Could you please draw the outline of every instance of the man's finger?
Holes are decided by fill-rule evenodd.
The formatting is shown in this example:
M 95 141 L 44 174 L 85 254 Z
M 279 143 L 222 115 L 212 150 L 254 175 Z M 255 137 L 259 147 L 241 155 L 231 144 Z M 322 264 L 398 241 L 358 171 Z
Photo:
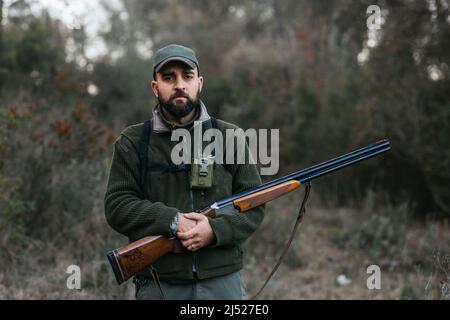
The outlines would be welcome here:
M 197 234 L 196 229 L 195 231 L 194 228 L 188 231 L 184 232 L 177 232 L 177 237 L 182 240 L 187 240 L 194 237 Z
M 196 241 L 192 240 L 194 239 L 191 239 L 182 241 L 181 242 L 183 246 L 188 247 L 193 244 L 195 244 Z
M 182 241 L 182 245 L 189 250 L 193 250 L 198 249 L 201 247 L 201 243 L 198 241 L 188 240 L 183 242 Z
M 203 220 L 204 216 L 204 215 L 196 213 L 188 213 L 184 215 L 186 218 L 194 220 L 199 221 Z

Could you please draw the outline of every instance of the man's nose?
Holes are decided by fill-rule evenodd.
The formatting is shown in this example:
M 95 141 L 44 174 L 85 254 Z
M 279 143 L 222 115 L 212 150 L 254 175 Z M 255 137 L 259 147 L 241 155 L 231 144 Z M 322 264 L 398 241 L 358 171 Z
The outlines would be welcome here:
M 176 80 L 175 85 L 175 89 L 179 90 L 184 91 L 186 87 L 186 84 L 182 77 L 177 77 Z

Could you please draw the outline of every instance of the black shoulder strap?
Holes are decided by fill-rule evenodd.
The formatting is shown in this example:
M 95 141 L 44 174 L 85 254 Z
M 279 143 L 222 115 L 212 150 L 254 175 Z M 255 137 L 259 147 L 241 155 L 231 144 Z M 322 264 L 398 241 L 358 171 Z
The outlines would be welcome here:
M 210 117 L 211 125 L 211 126 L 213 129 L 217 129 L 217 130 L 219 129 L 218 124 L 218 122 L 216 118 L 212 117 Z M 213 150 L 213 152 L 212 156 L 215 156 L 215 150 Z
M 212 117 L 210 117 L 212 128 L 216 129 L 220 129 L 218 127 L 218 122 L 216 118 Z
M 140 184 L 143 191 L 144 199 L 146 196 L 145 188 L 146 184 L 145 182 L 146 180 L 147 171 L 148 157 L 148 146 L 150 141 L 151 125 L 151 120 L 148 120 L 144 122 L 144 126 L 140 141 L 139 153 L 140 165 Z

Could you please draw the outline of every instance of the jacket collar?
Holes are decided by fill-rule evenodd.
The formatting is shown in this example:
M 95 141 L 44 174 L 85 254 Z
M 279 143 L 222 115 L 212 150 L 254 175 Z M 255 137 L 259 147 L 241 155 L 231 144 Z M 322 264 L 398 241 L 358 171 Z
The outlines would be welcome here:
M 169 132 L 173 130 L 175 128 L 169 128 L 170 124 L 165 120 L 160 108 L 159 104 L 154 107 L 152 111 L 153 117 L 152 122 L 153 120 L 153 131 L 158 133 L 161 132 Z M 207 121 L 211 118 L 207 111 L 206 107 L 202 101 L 200 101 L 200 114 L 191 122 L 198 121 L 202 122 Z M 187 125 L 182 126 L 183 127 Z

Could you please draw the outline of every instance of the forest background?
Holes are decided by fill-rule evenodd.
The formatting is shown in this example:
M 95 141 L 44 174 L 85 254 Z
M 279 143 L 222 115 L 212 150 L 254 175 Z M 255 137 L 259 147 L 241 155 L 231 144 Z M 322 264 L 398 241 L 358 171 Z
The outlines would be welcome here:
M 111 229 L 104 218 L 103 200 L 114 141 L 123 129 L 148 118 L 156 101 L 149 88 L 151 77 L 151 58 L 154 50 L 170 43 L 179 43 L 193 48 L 197 52 L 205 82 L 202 98 L 211 114 L 245 128 L 280 129 L 280 176 L 386 138 L 390 139 L 393 149 L 387 154 L 326 177 L 314 183 L 306 217 L 283 264 L 260 297 L 267 299 L 450 299 L 450 293 L 450 162 L 450 4 L 448 0 L 333 1 L 277 0 L 244 1 L 139 0 L 96 1 L 106 19 L 92 35 L 92 23 L 83 15 L 74 13 L 71 24 L 51 12 L 49 7 L 35 8 L 39 1 L 25 0 L 0 1 L 0 299 L 133 299 L 132 281 L 118 288 L 105 255 L 107 251 L 125 244 L 127 239 Z M 263 225 L 245 244 L 244 277 L 249 295 L 254 294 L 270 271 L 294 223 L 302 193 L 296 192 L 268 205 Z M 67 267 L 78 265 L 81 271 L 81 288 L 73 291 L 67 288 Z M 367 286 L 369 265 L 378 265 L 381 271 L 381 288 L 370 290 Z M 372 4 L 380 8 L 379 28 L 374 28 L 367 10 Z M 70 14 L 68 1 L 52 1 L 63 6 L 64 13 Z

